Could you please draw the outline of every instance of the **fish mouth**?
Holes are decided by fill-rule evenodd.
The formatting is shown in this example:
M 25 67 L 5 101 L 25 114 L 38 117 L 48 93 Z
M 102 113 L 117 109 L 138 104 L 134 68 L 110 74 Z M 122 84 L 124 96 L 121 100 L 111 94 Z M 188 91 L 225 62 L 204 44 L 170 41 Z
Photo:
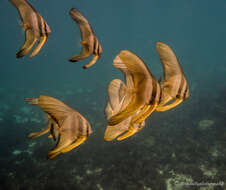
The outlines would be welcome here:
M 127 69 L 126 65 L 125 65 L 119 56 L 117 55 L 113 61 L 113 66 L 119 69 Z

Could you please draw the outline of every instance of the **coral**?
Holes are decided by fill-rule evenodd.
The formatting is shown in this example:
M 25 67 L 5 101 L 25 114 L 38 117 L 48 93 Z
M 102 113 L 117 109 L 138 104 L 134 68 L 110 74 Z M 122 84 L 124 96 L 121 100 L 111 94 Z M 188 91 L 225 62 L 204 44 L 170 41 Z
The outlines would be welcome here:
M 200 167 L 201 171 L 202 169 L 203 175 L 204 175 L 208 177 L 213 178 L 216 176 L 218 172 L 216 168 L 213 168 L 209 169 L 204 165 L 202 164 Z
M 176 174 L 175 172 L 171 170 L 169 173 L 173 176 L 172 177 L 167 179 L 166 182 L 166 184 L 167 190 L 184 190 L 189 189 L 189 185 L 186 185 L 193 182 L 193 178 L 192 180 L 191 176 L 186 175 L 182 174 Z
M 96 185 L 98 190 L 104 190 L 102 186 L 99 184 Z
M 144 187 L 143 185 L 144 190 L 153 190 L 151 188 L 146 186 L 145 184 Z
M 93 170 L 87 169 L 86 172 L 87 175 L 91 175 L 95 174 L 100 173 L 102 172 L 102 168 L 97 168 Z
M 201 120 L 200 122 L 199 120 L 198 127 L 200 130 L 208 130 L 209 129 L 214 125 L 215 121 L 211 120 Z
M 20 108 L 20 110 L 23 114 L 28 115 L 32 112 L 32 108 L 28 106 L 22 106 L 24 107 Z
M 28 147 L 30 148 L 34 147 L 37 143 L 35 142 L 31 142 L 33 143 L 29 143 Z
M 209 147 L 208 153 L 211 154 L 212 157 L 215 158 L 220 157 L 218 156 L 223 156 L 223 152 L 221 151 L 222 149 L 223 148 L 219 145 L 217 144 L 215 145 L 210 148 Z
M 198 190 L 214 190 L 214 186 L 211 186 L 207 187 L 200 187 L 200 189 Z
M 17 124 L 22 124 L 28 122 L 28 118 L 24 117 L 26 118 L 24 118 L 19 115 L 13 115 L 13 116 L 15 119 Z
M 141 144 L 145 146 L 147 148 L 154 146 L 155 142 L 155 137 L 153 136 L 149 136 L 149 137 L 142 141 Z
M 20 150 L 15 150 L 11 153 L 16 156 L 22 153 L 22 151 Z

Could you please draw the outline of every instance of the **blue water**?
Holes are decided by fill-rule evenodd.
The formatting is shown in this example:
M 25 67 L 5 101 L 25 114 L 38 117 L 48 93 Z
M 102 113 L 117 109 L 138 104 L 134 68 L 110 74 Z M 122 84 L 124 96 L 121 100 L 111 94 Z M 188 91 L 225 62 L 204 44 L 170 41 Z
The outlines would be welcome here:
M 222 0 L 215 1 L 193 0 L 123 0 L 101 0 L 91 1 L 77 0 L 57 1 L 51 0 L 47 1 L 29 0 L 32 5 L 43 17 L 49 25 L 52 31 L 47 42 L 36 57 L 31 59 L 27 56 L 16 60 L 16 53 L 24 42 L 24 32 L 20 25 L 20 19 L 17 11 L 9 1 L 0 1 L 0 9 L 1 27 L 0 34 L 1 65 L 0 86 L 0 141 L 1 145 L 0 160 L 0 190 L 43 190 L 47 189 L 106 190 L 126 190 L 205 189 L 223 189 L 222 183 L 226 183 L 226 132 L 225 123 L 226 103 L 225 99 L 226 89 L 226 50 L 225 46 L 226 42 L 226 2 Z M 171 46 L 178 58 L 185 74 L 190 90 L 190 98 L 174 109 L 162 113 L 154 112 L 147 121 L 146 127 L 134 136 L 121 142 L 106 142 L 103 138 L 107 121 L 103 111 L 107 101 L 107 90 L 109 82 L 117 77 L 123 79 L 123 74 L 112 66 L 114 57 L 123 49 L 131 50 L 143 59 L 157 80 L 162 74 L 162 67 L 155 46 L 156 41 L 161 41 Z M 53 142 L 44 136 L 37 139 L 28 139 L 27 135 L 33 131 L 38 131 L 46 125 L 46 118 L 39 108 L 27 105 L 24 101 L 24 97 L 38 97 L 41 93 L 58 98 L 77 110 L 87 118 L 92 125 L 93 133 L 85 143 L 68 153 L 60 156 L 53 160 L 46 160 L 46 153 L 54 146 Z M 78 26 L 70 17 L 68 13 L 73 6 L 84 14 L 91 24 L 103 48 L 103 54 L 94 66 L 86 70 L 81 69 L 90 59 L 74 63 L 68 62 L 69 57 L 80 52 L 80 32 Z M 189 185 L 175 186 L 176 182 L 181 184 L 206 182 L 207 186 Z M 206 122 L 206 127 L 199 127 Z

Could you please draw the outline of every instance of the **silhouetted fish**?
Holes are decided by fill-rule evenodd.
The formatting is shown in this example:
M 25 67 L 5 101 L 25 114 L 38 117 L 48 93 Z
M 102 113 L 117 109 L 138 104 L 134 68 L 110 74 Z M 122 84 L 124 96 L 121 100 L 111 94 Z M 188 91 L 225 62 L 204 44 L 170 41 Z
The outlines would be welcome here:
M 34 8 L 25 0 L 9 0 L 18 10 L 18 11 L 23 22 L 23 27 L 25 30 L 25 37 L 26 39 L 24 44 L 20 49 L 16 56 L 18 58 L 22 57 L 25 55 L 27 55 L 34 45 L 39 38 L 40 38 L 40 40 L 38 44 L 31 54 L 30 57 L 36 56 L 48 38 L 48 36 L 51 32 L 50 28 L 46 22 Z
M 87 58 L 93 54 L 94 56 L 92 60 L 87 64 L 84 66 L 82 67 L 85 69 L 95 64 L 96 62 L 99 58 L 102 52 L 102 48 L 90 25 L 88 21 L 77 9 L 73 8 L 72 8 L 69 13 L 71 17 L 78 25 L 80 29 L 82 41 L 80 42 L 82 46 L 82 50 L 80 54 L 73 55 L 69 60 L 69 61 L 74 62 L 82 60 Z
M 53 149 L 48 152 L 48 159 L 53 159 L 58 155 L 69 151 L 83 143 L 91 134 L 93 132 L 89 123 L 81 114 L 55 98 L 46 95 L 42 95 L 38 98 L 25 98 L 28 104 L 36 105 L 40 106 L 41 109 L 48 114 L 50 120 L 50 124 L 44 133 L 40 132 L 41 135 L 49 131 L 51 132 L 52 137 L 57 138 L 57 144 Z M 30 133 L 29 137 L 34 137 L 34 133 L 32 136 Z M 35 136 L 40 136 L 40 134 L 36 133 Z

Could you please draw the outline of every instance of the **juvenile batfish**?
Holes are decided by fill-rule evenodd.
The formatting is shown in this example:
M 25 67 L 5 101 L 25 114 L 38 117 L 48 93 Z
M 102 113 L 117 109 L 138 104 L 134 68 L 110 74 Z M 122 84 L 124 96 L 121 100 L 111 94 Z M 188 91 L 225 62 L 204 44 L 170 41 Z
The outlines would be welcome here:
M 47 158 L 52 159 L 61 154 L 70 151 L 75 148 L 81 144 L 91 135 L 92 131 L 91 127 L 88 121 L 78 112 L 57 99 L 46 95 L 42 95 L 38 98 L 25 98 L 25 101 L 29 104 L 36 105 L 40 107 L 44 112 L 48 114 L 49 120 L 49 124 L 47 128 L 39 132 L 32 133 L 28 136 L 32 138 L 42 135 L 50 131 L 50 137 L 55 138 L 57 142 L 56 146 L 48 152 Z
M 98 40 L 93 31 L 91 26 L 88 21 L 77 9 L 73 8 L 72 8 L 69 13 L 71 17 L 78 25 L 79 26 L 81 35 L 82 41 L 80 42 L 82 46 L 82 50 L 80 53 L 80 54 L 73 55 L 68 61 L 75 62 L 85 59 L 89 57 L 93 54 L 94 56 L 92 60 L 87 64 L 84 66 L 82 67 L 85 69 L 95 64 L 96 62 L 99 58 L 102 52 L 102 48 Z
M 132 135 L 138 131 L 134 126 L 134 124 L 141 124 L 156 108 L 159 103 L 160 99 L 160 87 L 158 83 L 154 78 L 142 60 L 137 56 L 131 52 L 127 50 L 123 50 L 115 57 L 113 65 L 122 71 L 126 79 L 129 93 L 130 93 L 131 99 L 127 106 L 123 109 L 118 112 L 117 114 L 112 116 L 109 120 L 108 125 L 112 126 L 116 125 L 120 123 L 132 115 L 131 124 L 128 131 L 122 136 L 120 140 Z
M 28 54 L 38 39 L 39 39 L 39 43 L 33 51 L 30 56 L 30 58 L 34 56 L 39 53 L 40 50 L 47 40 L 49 35 L 51 32 L 50 28 L 46 22 L 34 8 L 25 0 L 9 0 L 18 10 L 18 11 L 23 23 L 23 27 L 25 31 L 25 42 L 23 46 L 20 49 L 16 56 L 18 58 L 22 57 Z
M 169 46 L 161 42 L 157 42 L 156 46 L 164 70 L 164 79 L 161 83 L 162 94 L 160 103 L 156 109 L 156 111 L 160 111 L 162 112 L 170 109 L 175 107 L 176 106 L 181 103 L 189 97 L 189 90 L 188 85 L 181 67 L 178 61 L 176 56 L 172 50 Z M 175 100 L 171 103 L 168 103 L 173 100 Z

